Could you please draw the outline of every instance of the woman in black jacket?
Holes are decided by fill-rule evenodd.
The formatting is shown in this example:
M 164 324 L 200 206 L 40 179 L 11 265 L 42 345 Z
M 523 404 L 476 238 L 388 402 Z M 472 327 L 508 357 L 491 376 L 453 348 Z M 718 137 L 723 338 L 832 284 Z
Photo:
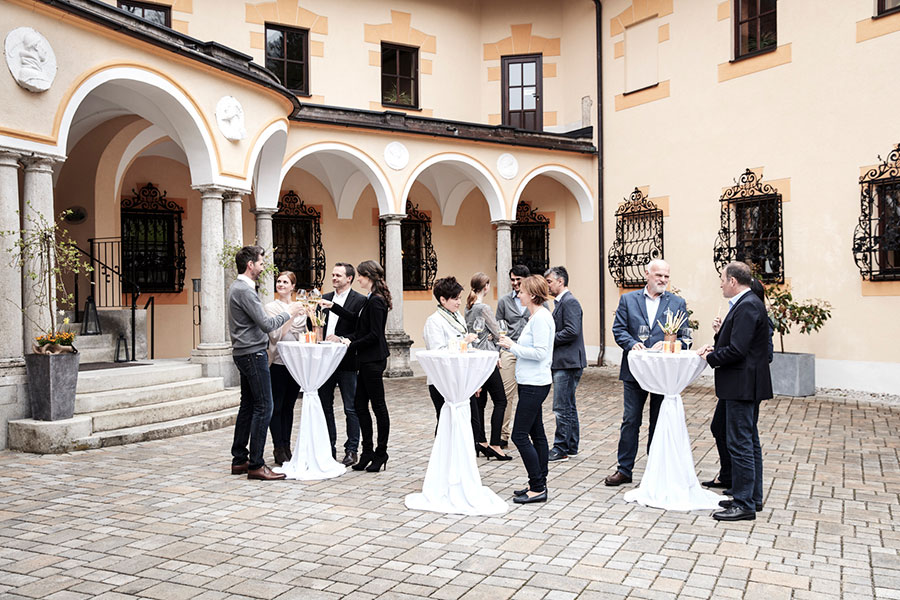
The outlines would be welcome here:
M 348 345 L 348 352 L 356 352 L 358 364 L 356 393 L 354 402 L 362 439 L 362 452 L 357 463 L 352 468 L 358 471 L 377 472 L 386 467 L 388 457 L 387 450 L 390 422 L 384 394 L 383 377 L 389 352 L 385 336 L 387 314 L 392 305 L 390 292 L 384 280 L 385 274 L 380 264 L 372 259 L 358 264 L 356 280 L 368 297 L 358 316 L 348 312 L 340 305 L 322 302 L 340 317 L 357 320 L 355 332 L 338 340 Z M 373 448 L 373 426 L 369 406 L 370 401 L 378 429 L 377 446 Z

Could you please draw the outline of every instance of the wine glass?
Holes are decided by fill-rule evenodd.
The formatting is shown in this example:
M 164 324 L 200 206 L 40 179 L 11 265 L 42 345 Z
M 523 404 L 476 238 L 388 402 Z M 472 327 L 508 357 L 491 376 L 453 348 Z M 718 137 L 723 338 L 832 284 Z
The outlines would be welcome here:
M 686 327 L 681 330 L 680 334 L 681 342 L 685 345 L 686 349 L 690 349 L 692 342 L 692 328 Z
M 643 344 L 650 336 L 650 330 L 649 326 L 645 325 L 640 325 L 638 333 L 638 337 Z
M 480 334 L 484 331 L 485 323 L 484 318 L 479 316 L 474 319 L 473 326 L 473 331 L 480 336 Z
M 506 321 L 502 319 L 498 321 L 498 335 L 503 336 L 507 335 L 508 331 L 508 325 Z

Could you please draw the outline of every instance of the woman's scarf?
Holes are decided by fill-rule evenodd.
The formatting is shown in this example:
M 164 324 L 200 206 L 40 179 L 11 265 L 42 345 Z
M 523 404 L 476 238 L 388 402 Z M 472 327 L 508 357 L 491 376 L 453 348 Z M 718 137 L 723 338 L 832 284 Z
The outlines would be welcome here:
M 456 313 L 451 312 L 438 303 L 438 314 L 444 318 L 458 332 L 464 336 L 467 332 L 467 328 L 460 315 Z

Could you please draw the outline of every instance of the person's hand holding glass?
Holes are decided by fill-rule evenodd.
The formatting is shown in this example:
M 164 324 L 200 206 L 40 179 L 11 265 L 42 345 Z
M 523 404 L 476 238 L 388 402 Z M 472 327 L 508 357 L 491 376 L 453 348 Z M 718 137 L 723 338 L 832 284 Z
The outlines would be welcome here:
M 690 349 L 692 344 L 692 327 L 684 327 L 681 331 L 679 337 L 682 343 L 686 349 Z
M 507 337 L 508 329 L 508 323 L 502 319 L 498 321 L 498 333 L 499 337 L 498 344 L 501 347 L 505 349 L 509 349 L 514 341 Z
M 633 346 L 631 350 L 643 350 L 647 348 L 644 343 L 650 336 L 650 327 L 646 325 L 640 325 L 637 336 L 640 341 Z

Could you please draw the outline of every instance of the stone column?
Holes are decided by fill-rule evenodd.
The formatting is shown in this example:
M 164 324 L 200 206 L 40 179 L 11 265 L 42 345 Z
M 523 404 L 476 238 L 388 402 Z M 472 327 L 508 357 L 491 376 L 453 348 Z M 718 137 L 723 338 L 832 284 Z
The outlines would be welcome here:
M 18 256 L 14 249 L 16 241 L 20 239 L 19 198 L 18 172 L 21 155 L 13 152 L 0 150 L 0 232 L 17 232 L 13 234 L 0 236 L 0 257 L 3 267 L 0 271 L 0 288 L 2 295 L 0 302 L 0 323 L 4 323 L 4 333 L 0 338 L 0 364 L 8 366 L 23 364 L 23 342 L 24 336 L 22 306 L 22 270 L 11 265 Z
M 387 368 L 385 372 L 386 377 L 412 376 L 413 372 L 410 366 L 410 354 L 409 349 L 412 344 L 412 340 L 405 332 L 403 328 L 403 278 L 402 265 L 401 222 L 406 214 L 390 214 L 379 216 L 385 223 L 385 262 L 386 282 L 392 294 L 392 310 L 388 313 L 386 329 L 386 337 L 390 351 Z
M 223 201 L 224 189 L 216 186 L 204 186 L 196 188 L 201 192 L 202 204 L 201 227 L 201 288 L 200 297 L 201 309 L 200 342 L 191 355 L 191 361 L 203 365 L 203 375 L 209 377 L 223 377 L 226 386 L 230 387 L 240 383 L 231 356 L 230 342 L 226 340 L 223 323 L 227 321 L 228 316 L 224 291 L 224 272 L 220 262 L 223 246 Z
M 224 228 L 224 243 L 233 246 L 243 247 L 242 218 L 242 205 L 243 197 L 239 192 L 230 191 L 225 193 L 223 198 L 224 206 L 223 216 Z M 223 270 L 224 284 L 224 299 L 227 304 L 229 290 L 236 277 L 236 269 L 233 264 L 224 266 Z M 225 331 L 225 339 L 229 340 L 228 319 L 223 320 Z
M 24 336 L 23 343 L 27 352 L 31 347 L 33 339 L 51 328 L 51 311 L 56 311 L 56 298 L 55 279 L 51 273 L 54 266 L 51 255 L 51 264 L 41 267 L 38 259 L 25 257 L 24 274 L 23 305 L 25 309 Z M 53 158 L 33 156 L 22 159 L 25 169 L 24 185 L 23 228 L 28 236 L 38 229 L 52 226 L 55 221 L 53 191 Z M 27 273 L 38 273 L 43 270 L 45 275 L 40 281 L 28 279 Z
M 511 236 L 511 225 L 517 221 L 503 220 L 499 220 L 491 222 L 496 226 L 497 236 L 497 279 L 496 286 L 498 297 L 499 298 L 511 291 L 509 279 L 509 272 L 512 267 Z
M 253 212 L 256 218 L 256 244 L 265 249 L 265 255 L 267 259 L 266 264 L 270 264 L 273 260 L 273 237 L 272 216 L 277 210 L 276 208 L 262 207 L 258 207 Z M 269 275 L 259 277 L 258 282 L 260 289 L 265 291 L 262 298 L 264 304 L 271 299 L 274 292 L 274 277 Z

